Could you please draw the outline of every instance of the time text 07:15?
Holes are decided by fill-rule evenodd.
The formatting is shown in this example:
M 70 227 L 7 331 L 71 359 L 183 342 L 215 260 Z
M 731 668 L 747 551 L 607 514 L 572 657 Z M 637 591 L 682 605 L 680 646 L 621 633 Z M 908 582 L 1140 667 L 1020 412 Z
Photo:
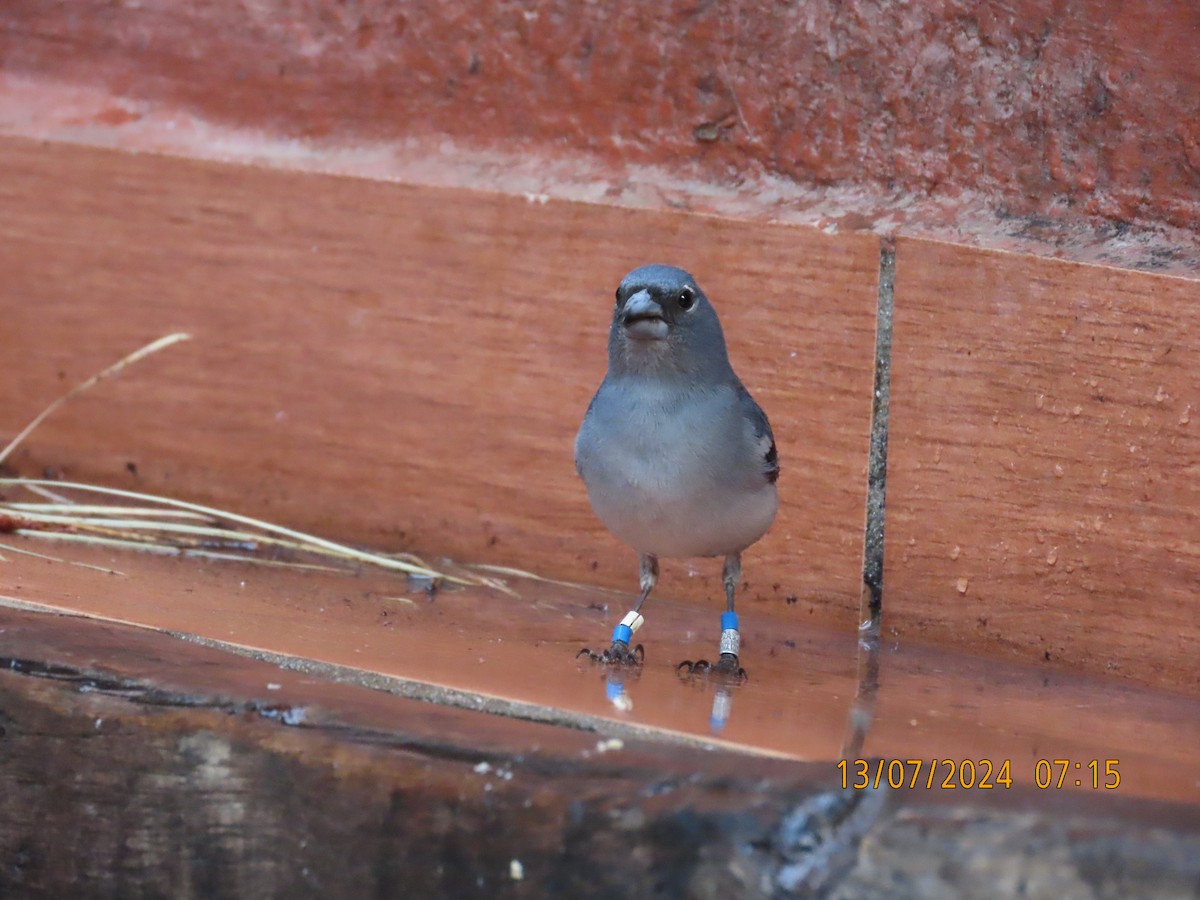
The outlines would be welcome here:
M 1012 760 L 900 759 L 881 759 L 840 760 L 837 764 L 842 788 L 856 789 L 877 788 L 886 785 L 891 788 L 990 789 L 1000 788 L 1009 789 L 1014 785 Z M 1077 761 L 1066 759 L 1038 759 L 1032 767 L 1032 784 L 1039 789 L 1060 789 L 1070 786 L 1114 790 L 1121 784 L 1117 759 Z

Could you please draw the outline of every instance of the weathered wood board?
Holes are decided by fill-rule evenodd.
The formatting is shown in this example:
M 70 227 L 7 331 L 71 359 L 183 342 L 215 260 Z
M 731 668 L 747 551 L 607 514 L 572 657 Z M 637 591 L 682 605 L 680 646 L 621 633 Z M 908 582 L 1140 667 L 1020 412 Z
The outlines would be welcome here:
M 720 894 L 739 897 L 928 895 L 959 896 L 982 883 L 1029 884 L 1032 898 L 1062 897 L 1063 885 L 1082 885 L 1107 895 L 1187 896 L 1200 874 L 1196 806 L 1069 790 L 843 790 L 830 762 L 808 765 L 579 730 L 424 703 L 318 679 L 145 631 L 0 608 L 0 892 L 7 896 L 95 895 L 352 897 L 409 895 L 514 897 L 557 896 L 646 897 Z
M 192 499 L 374 545 L 524 567 L 558 577 L 636 587 L 636 558 L 596 522 L 572 463 L 573 433 L 603 372 L 612 290 L 629 267 L 654 260 L 682 263 L 697 275 L 722 314 L 735 366 L 772 417 L 783 466 L 781 511 L 773 530 L 746 558 L 746 589 L 782 614 L 853 624 L 858 604 L 877 285 L 878 245 L 873 236 L 829 236 L 810 229 L 402 185 L 0 139 L 0 314 L 0 354 L 7 372 L 0 384 L 0 421 L 11 434 L 66 388 L 160 334 L 183 329 L 196 337 L 71 404 L 36 433 L 16 463 L 25 472 L 52 466 L 74 476 Z M 719 597 L 719 561 L 703 565 L 665 564 L 662 592 L 674 596 Z
M 995 253 L 918 240 L 901 240 L 897 247 L 888 484 L 885 617 L 888 630 L 905 638 L 1067 663 L 1074 668 L 1100 673 L 1111 671 L 1194 691 L 1200 683 L 1200 522 L 1200 282 Z
M 433 601 L 391 573 L 366 570 L 354 574 L 302 571 L 87 548 L 7 535 L 0 544 L 0 607 L 16 604 L 185 635 L 285 662 L 290 671 L 372 685 L 441 703 L 454 702 L 623 734 L 827 763 L 864 754 L 892 759 L 1009 760 L 1014 787 L 1031 788 L 1038 758 L 1116 759 L 1122 779 L 1120 789 L 1100 796 L 1200 802 L 1200 784 L 1194 784 L 1195 748 L 1200 741 L 1200 699 L 1106 680 L 1083 678 L 1044 660 L 1026 666 L 967 656 L 954 650 L 887 643 L 874 660 L 878 682 L 857 679 L 864 658 L 856 633 L 760 616 L 752 605 L 742 614 L 743 660 L 751 681 L 725 690 L 723 723 L 713 731 L 718 686 L 677 676 L 675 663 L 716 649 L 716 623 L 710 613 L 686 602 L 659 601 L 639 635 L 647 655 L 641 670 L 611 673 L 575 657 L 581 645 L 603 646 L 627 606 L 611 592 L 512 579 L 518 598 L 485 589 L 441 590 Z M 608 690 L 619 680 L 626 703 L 614 706 Z M 96 661 L 102 665 L 112 646 L 96 644 Z M 55 554 L 71 563 L 29 556 L 21 551 Z M 169 681 L 170 667 L 164 665 L 154 678 Z M 863 739 L 855 745 L 852 730 L 860 729 Z

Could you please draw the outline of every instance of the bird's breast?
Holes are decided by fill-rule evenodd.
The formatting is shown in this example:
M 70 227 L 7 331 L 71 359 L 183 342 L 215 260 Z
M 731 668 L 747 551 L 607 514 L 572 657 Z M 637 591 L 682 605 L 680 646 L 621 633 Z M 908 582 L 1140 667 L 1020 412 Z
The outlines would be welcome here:
M 607 391 L 602 386 L 583 424 L 576 442 L 576 462 L 597 516 L 616 536 L 639 551 L 669 557 L 715 556 L 742 550 L 760 538 L 772 522 L 778 505 L 775 487 L 760 474 L 733 391 L 722 389 L 690 394 L 667 390 Z

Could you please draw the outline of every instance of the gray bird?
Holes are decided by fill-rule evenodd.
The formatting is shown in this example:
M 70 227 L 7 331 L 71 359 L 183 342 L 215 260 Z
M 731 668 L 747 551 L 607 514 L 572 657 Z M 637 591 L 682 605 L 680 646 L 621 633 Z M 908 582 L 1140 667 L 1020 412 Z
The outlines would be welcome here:
M 596 515 L 616 537 L 633 547 L 640 555 L 640 594 L 632 611 L 616 626 L 610 648 L 598 654 L 586 649 L 579 652 L 599 662 L 638 665 L 644 657 L 642 646 L 630 649 L 632 634 L 643 624 L 641 609 L 657 580 L 659 558 L 724 557 L 723 576 L 728 611 L 723 614 L 719 662 L 712 667 L 704 660 L 679 664 L 689 671 L 709 671 L 744 677 L 738 661 L 740 635 L 733 601 L 741 574 L 740 553 L 763 536 L 776 516 L 779 462 L 771 428 L 766 416 L 731 368 L 719 319 L 710 302 L 688 271 L 665 265 L 647 265 L 631 271 L 619 284 L 608 343 L 608 371 L 585 415 L 575 443 L 575 462 Z

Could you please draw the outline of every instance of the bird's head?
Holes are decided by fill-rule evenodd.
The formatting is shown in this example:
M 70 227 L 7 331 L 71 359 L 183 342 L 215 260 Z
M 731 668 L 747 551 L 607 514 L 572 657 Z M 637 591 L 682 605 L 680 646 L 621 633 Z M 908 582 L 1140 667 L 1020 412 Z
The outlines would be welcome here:
M 616 290 L 616 300 L 609 340 L 609 369 L 622 373 L 699 375 L 705 373 L 724 374 L 729 368 L 723 332 L 715 310 L 693 277 L 683 269 L 664 265 L 647 265 L 635 269 L 625 276 Z

